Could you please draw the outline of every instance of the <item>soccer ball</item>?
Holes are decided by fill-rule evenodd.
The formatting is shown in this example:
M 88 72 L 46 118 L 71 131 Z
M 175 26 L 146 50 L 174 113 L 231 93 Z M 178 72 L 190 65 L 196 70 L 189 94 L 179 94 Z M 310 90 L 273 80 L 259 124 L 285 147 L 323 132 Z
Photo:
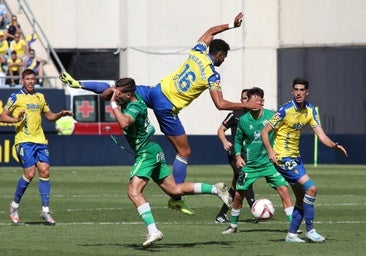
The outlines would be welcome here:
M 272 218 L 275 210 L 273 204 L 270 200 L 266 199 L 259 199 L 255 201 L 251 209 L 251 212 L 254 217 L 259 220 L 267 220 Z

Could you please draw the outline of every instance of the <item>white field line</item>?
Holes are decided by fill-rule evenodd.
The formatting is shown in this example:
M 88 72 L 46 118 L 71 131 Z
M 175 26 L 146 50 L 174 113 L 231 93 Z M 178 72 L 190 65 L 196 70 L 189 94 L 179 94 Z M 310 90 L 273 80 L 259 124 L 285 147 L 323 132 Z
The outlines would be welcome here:
M 66 209 L 63 211 L 70 212 L 82 212 L 103 211 L 113 211 L 124 210 L 129 209 L 133 207 L 132 203 L 127 205 L 125 206 L 127 207 L 118 207 L 98 208 L 78 208 Z M 366 206 L 366 203 L 343 203 L 333 204 L 327 203 L 325 204 L 316 204 L 316 207 L 323 207 L 323 206 L 327 207 L 332 206 L 332 207 L 353 206 Z M 192 209 L 207 208 L 207 206 L 191 206 Z M 151 206 L 152 209 L 168 209 L 168 207 L 167 206 L 163 207 L 157 207 Z M 5 211 L 0 211 L 0 214 L 6 214 L 9 212 Z M 51 212 L 61 212 L 56 210 L 54 210 Z M 217 207 L 221 207 L 220 203 Z M 244 206 L 245 208 L 248 206 Z
M 139 222 L 66 222 L 68 223 L 57 222 L 56 226 L 60 226 L 93 225 L 143 225 L 143 221 Z M 157 221 L 156 224 L 159 225 L 207 225 L 220 226 L 223 224 L 217 224 L 212 221 L 206 222 L 189 222 L 185 221 L 179 222 L 180 221 L 166 222 L 161 222 Z M 325 225 L 334 224 L 366 224 L 366 221 L 362 220 L 354 220 L 352 221 L 315 221 L 314 224 L 327 224 Z M 259 223 L 260 226 L 267 225 L 276 225 L 281 224 L 288 225 L 288 222 L 284 221 L 267 221 Z M 21 222 L 17 224 L 10 223 L 0 223 L 0 226 L 29 226 L 34 224 L 29 224 L 25 222 L 23 223 Z M 256 228 L 258 226 L 253 224 Z

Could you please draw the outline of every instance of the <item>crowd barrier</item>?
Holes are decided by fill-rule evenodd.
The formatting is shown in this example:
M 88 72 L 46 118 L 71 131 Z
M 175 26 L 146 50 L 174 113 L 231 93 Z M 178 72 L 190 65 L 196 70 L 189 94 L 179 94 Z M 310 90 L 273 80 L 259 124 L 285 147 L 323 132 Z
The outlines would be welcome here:
M 108 135 L 79 135 L 61 136 L 54 134 L 47 134 L 51 159 L 51 164 L 55 166 L 81 166 L 132 165 L 134 161 L 134 156 L 128 150 L 128 146 L 123 136 L 118 136 L 119 141 L 126 150 L 121 149 Z M 318 151 L 317 164 L 366 164 L 366 155 L 363 148 L 366 143 L 366 135 L 329 135 L 332 139 L 345 146 L 350 156 L 346 159 L 341 153 L 336 150 L 328 148 L 319 143 Z M 187 137 L 191 146 L 192 154 L 188 164 L 195 165 L 227 164 L 227 156 L 217 136 L 213 135 L 202 136 L 198 135 L 192 135 Z M 18 166 L 14 145 L 14 133 L 0 133 L 0 166 Z M 301 152 L 303 159 L 306 164 L 314 164 L 314 136 L 309 134 L 304 134 L 301 140 Z M 154 136 L 154 140 L 160 144 L 164 150 L 167 161 L 170 166 L 173 162 L 175 157 L 175 150 L 165 136 L 160 135 Z

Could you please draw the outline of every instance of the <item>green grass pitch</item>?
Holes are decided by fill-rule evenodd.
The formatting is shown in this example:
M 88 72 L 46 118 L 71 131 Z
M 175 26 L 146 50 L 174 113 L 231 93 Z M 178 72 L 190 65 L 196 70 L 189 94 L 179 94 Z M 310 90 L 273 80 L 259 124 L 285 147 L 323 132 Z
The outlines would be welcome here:
M 308 171 L 319 188 L 316 203 L 316 211 L 315 226 L 319 233 L 326 237 L 326 242 L 319 244 L 286 244 L 284 240 L 288 226 L 279 198 L 276 193 L 267 186 L 264 180 L 257 182 L 254 187 L 256 198 L 266 197 L 275 204 L 274 219 L 254 225 L 246 203 L 242 213 L 237 234 L 221 235 L 227 224 L 215 224 L 214 219 L 222 202 L 215 196 L 208 195 L 186 196 L 185 200 L 197 214 L 189 217 L 167 207 L 168 198 L 152 181 L 147 187 L 144 192 L 150 203 L 159 229 L 164 233 L 164 239 L 148 249 L 143 249 L 141 245 L 145 239 L 146 229 L 133 205 L 126 195 L 130 166 L 102 167 L 51 167 L 52 190 L 51 201 L 51 208 L 57 226 L 48 226 L 39 218 L 40 202 L 37 184 L 38 177 L 31 183 L 21 202 L 20 215 L 21 219 L 18 225 L 11 224 L 8 216 L 9 204 L 12 199 L 16 183 L 22 172 L 20 167 L 0 167 L 0 255 L 43 255 L 135 255 L 198 255 L 282 255 L 366 255 L 366 248 L 364 244 L 366 231 L 366 166 L 322 165 L 315 167 L 308 165 Z M 208 166 L 189 166 L 187 181 L 214 183 L 221 181 L 230 184 L 232 172 L 228 165 L 212 165 Z

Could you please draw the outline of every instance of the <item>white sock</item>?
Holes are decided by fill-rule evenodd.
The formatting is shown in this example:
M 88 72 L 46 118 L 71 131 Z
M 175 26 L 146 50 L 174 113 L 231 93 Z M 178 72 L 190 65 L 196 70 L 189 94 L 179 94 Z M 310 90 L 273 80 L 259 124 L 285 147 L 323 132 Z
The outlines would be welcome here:
M 16 202 L 12 201 L 11 206 L 13 208 L 19 208 L 19 203 L 14 203 Z

